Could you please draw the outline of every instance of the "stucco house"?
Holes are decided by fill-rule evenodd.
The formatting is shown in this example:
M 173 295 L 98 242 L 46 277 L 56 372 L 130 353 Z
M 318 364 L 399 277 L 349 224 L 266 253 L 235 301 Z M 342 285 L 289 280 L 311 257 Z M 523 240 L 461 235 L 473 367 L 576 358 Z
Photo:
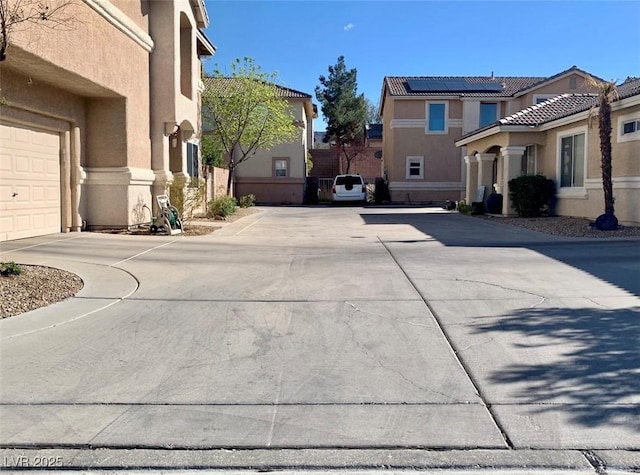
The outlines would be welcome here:
M 538 173 L 554 180 L 556 184 L 556 214 L 593 219 L 604 212 L 604 198 L 602 182 L 600 144 L 597 114 L 597 96 L 593 94 L 567 93 L 549 99 L 537 105 L 533 105 L 465 135 L 456 141 L 456 145 L 467 150 L 465 158 L 467 185 L 466 201 L 473 201 L 476 188 L 483 186 L 490 190 L 495 182 L 498 193 L 503 195 L 503 214 L 514 214 L 508 195 L 508 180 L 521 175 Z M 622 224 L 640 224 L 640 78 L 630 78 L 617 87 L 618 95 L 612 103 L 612 170 L 616 215 Z
M 455 141 L 463 135 L 527 107 L 563 93 L 591 92 L 584 84 L 588 73 L 574 66 L 551 77 L 506 77 L 498 76 L 436 77 L 432 76 L 412 77 L 388 76 L 384 78 L 381 94 L 380 111 L 383 121 L 383 157 L 392 202 L 426 202 L 441 203 L 447 200 L 459 200 L 465 196 L 466 170 L 464 158 L 467 154 L 465 147 L 456 148 Z
M 313 146 L 314 141 L 313 124 L 313 119 L 317 117 L 317 107 L 313 104 L 311 95 L 300 91 L 276 84 L 278 95 L 287 100 L 298 130 L 296 139 L 289 143 L 284 143 L 274 146 L 267 150 L 258 149 L 252 157 L 238 166 L 235 171 L 234 194 L 237 197 L 253 194 L 258 204 L 302 204 L 304 196 L 305 181 L 307 174 L 307 153 Z M 205 78 L 205 85 L 207 90 L 215 91 L 226 86 L 222 83 L 233 79 L 225 77 L 222 82 L 213 78 Z M 205 131 L 210 128 L 210 124 L 204 124 Z
M 82 228 L 125 227 L 149 221 L 154 195 L 164 192 L 167 182 L 197 174 L 197 153 L 200 94 L 202 90 L 200 57 L 215 54 L 215 48 L 202 32 L 209 20 L 203 0 L 79 0 L 68 7 L 67 15 L 73 19 L 65 28 L 49 29 L 37 24 L 25 23 L 11 32 L 6 60 L 0 63 L 2 105 L 0 111 L 0 241 L 59 232 L 77 231 Z

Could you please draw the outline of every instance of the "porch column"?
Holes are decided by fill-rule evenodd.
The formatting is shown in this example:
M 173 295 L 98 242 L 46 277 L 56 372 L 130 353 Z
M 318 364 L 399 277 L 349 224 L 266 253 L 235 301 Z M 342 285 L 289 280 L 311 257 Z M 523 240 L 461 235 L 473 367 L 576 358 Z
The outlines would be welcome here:
M 64 234 L 70 232 L 71 228 L 72 215 L 71 206 L 72 206 L 71 199 L 71 131 L 63 131 L 61 135 L 63 145 L 60 163 L 61 189 L 61 230 Z
M 485 198 L 493 191 L 493 165 L 496 158 L 496 155 L 492 153 L 484 154 L 477 153 L 476 158 L 478 162 L 478 173 L 477 186 L 485 186 Z M 473 190 L 471 197 L 475 196 L 477 190 Z
M 73 126 L 71 132 L 71 205 L 71 230 L 77 232 L 81 230 L 82 226 L 82 219 L 79 213 L 80 204 L 81 184 L 83 179 L 81 165 L 81 137 L 80 128 L 77 126 Z
M 465 202 L 468 204 L 472 202 L 475 197 L 475 190 L 477 190 L 478 184 L 478 162 L 475 156 L 465 156 L 464 161 L 466 165 L 466 181 Z
M 514 215 L 515 211 L 512 209 L 509 197 L 508 181 L 521 175 L 521 160 L 526 148 L 525 146 L 508 146 L 501 148 L 501 154 L 503 158 L 502 188 L 503 192 L 503 209 L 502 211 L 504 215 Z

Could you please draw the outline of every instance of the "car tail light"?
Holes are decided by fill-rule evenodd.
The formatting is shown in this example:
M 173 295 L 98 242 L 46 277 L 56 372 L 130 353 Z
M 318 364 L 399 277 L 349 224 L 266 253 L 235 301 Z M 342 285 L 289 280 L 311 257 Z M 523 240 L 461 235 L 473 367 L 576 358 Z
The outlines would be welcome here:
M 362 193 L 366 193 L 366 185 L 363 185 L 362 188 Z
M 332 188 L 332 193 L 336 194 L 334 193 L 336 193 L 336 188 L 334 185 Z

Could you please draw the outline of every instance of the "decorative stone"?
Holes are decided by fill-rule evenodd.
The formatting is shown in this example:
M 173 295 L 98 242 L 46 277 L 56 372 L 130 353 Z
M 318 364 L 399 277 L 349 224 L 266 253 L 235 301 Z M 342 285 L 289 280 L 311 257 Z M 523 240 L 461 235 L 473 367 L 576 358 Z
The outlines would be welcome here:
M 607 213 L 598 216 L 595 222 L 595 226 L 598 230 L 605 231 L 609 231 L 616 230 L 618 226 L 618 220 L 615 215 Z

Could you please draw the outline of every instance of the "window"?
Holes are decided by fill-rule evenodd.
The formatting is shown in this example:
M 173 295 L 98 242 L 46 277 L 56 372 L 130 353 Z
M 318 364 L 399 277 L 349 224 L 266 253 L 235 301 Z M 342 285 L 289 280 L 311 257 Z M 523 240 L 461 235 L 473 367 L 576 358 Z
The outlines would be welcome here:
M 521 166 L 521 175 L 532 175 L 536 173 L 536 145 L 527 145 L 524 153 L 522 157 Z
M 577 88 L 577 79 L 574 75 L 574 77 L 571 77 L 569 81 L 569 87 L 572 91 L 573 90 Z
M 560 143 L 560 187 L 584 187 L 585 163 L 585 133 L 579 134 L 562 137 Z
M 406 160 L 406 179 L 424 179 L 424 156 L 409 156 Z
M 635 120 L 633 121 L 625 122 L 623 123 L 622 134 L 625 135 L 640 132 L 640 120 Z
M 286 177 L 287 175 L 288 163 L 288 159 L 282 159 L 278 158 L 273 160 L 274 172 L 274 176 L 277 177 Z
M 484 127 L 494 122 L 496 122 L 497 118 L 498 104 L 496 103 L 480 103 L 480 127 Z
M 199 178 L 199 170 L 198 149 L 198 145 L 188 142 L 187 143 L 187 174 L 191 177 Z
M 447 102 L 427 102 L 427 133 L 447 133 Z
M 533 95 L 534 105 L 535 105 L 539 104 L 557 96 L 559 94 L 535 94 Z
M 640 112 L 635 112 L 617 118 L 615 127 L 617 130 L 617 141 L 620 143 L 634 141 L 640 141 Z

